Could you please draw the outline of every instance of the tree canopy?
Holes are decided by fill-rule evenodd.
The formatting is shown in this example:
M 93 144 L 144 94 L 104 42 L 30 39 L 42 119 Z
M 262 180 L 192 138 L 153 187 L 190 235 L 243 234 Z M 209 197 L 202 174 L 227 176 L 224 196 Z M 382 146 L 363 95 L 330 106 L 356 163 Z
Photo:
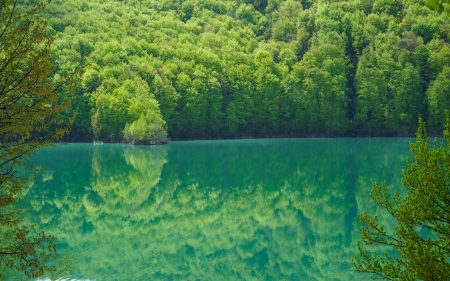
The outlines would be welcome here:
M 450 109 L 450 102 L 445 98 L 446 76 L 450 48 L 449 41 L 450 19 L 427 8 L 424 1 L 409 0 L 399 1 L 324 1 L 320 0 L 254 1 L 235 0 L 217 1 L 144 1 L 52 0 L 43 12 L 49 22 L 48 31 L 55 34 L 53 58 L 59 63 L 56 73 L 65 72 L 73 68 L 85 53 L 92 53 L 89 66 L 83 74 L 82 82 L 75 89 L 77 98 L 72 107 L 78 114 L 68 140 L 126 141 L 125 127 L 137 122 L 148 110 L 136 111 L 138 101 L 145 99 L 151 104 L 148 108 L 170 139 L 288 136 L 413 136 L 419 116 L 426 120 L 431 134 L 438 134 L 445 121 L 441 110 Z

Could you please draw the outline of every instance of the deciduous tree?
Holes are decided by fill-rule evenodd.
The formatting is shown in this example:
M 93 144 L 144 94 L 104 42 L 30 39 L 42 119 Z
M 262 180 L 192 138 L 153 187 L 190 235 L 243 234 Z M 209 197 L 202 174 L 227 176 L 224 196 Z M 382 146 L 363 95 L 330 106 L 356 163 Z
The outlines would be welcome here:
M 50 59 L 52 39 L 46 35 L 46 22 L 38 15 L 44 6 L 40 4 L 28 10 L 20 8 L 17 0 L 0 0 L 0 7 L 0 270 L 0 279 L 5 279 L 9 269 L 29 277 L 41 276 L 45 272 L 56 272 L 57 268 L 51 265 L 50 261 L 57 256 L 53 237 L 42 232 L 33 237 L 30 233 L 30 227 L 20 227 L 20 214 L 14 209 L 14 205 L 19 199 L 27 184 L 28 178 L 20 178 L 19 173 L 20 167 L 31 168 L 28 159 L 36 149 L 50 144 L 59 139 L 67 133 L 75 115 L 70 112 L 70 101 L 68 97 L 62 97 L 59 93 L 62 87 L 66 87 L 74 73 L 62 79 L 60 84 L 55 85 L 50 77 L 53 73 L 55 66 Z

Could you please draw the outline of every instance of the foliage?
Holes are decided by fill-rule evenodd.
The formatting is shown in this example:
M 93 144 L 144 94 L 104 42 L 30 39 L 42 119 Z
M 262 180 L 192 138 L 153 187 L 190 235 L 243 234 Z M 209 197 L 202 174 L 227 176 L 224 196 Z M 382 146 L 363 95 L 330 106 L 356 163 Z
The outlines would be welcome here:
M 358 271 L 374 273 L 386 280 L 448 280 L 450 276 L 450 265 L 449 261 L 450 253 L 450 197 L 449 193 L 450 187 L 450 113 L 446 110 L 446 121 L 444 133 L 446 144 L 437 145 L 436 139 L 430 149 L 430 141 L 425 129 L 425 123 L 421 120 L 415 144 L 409 144 L 415 160 L 407 159 L 408 168 L 403 170 L 403 184 L 406 188 L 406 194 L 402 197 L 397 191 L 390 199 L 388 185 L 375 183 L 371 195 L 377 205 L 392 215 L 397 224 L 393 230 L 382 225 L 377 217 L 366 213 L 360 214 L 361 232 L 362 241 L 367 245 L 378 244 L 386 245 L 395 249 L 397 254 L 387 254 L 381 255 L 375 251 L 372 255 L 369 250 L 359 244 L 360 257 L 355 257 L 354 263 Z
M 57 256 L 53 237 L 40 232 L 34 238 L 29 231 L 29 227 L 21 227 L 19 213 L 13 206 L 21 197 L 26 188 L 29 178 L 24 178 L 19 175 L 19 170 L 23 168 L 30 168 L 28 158 L 36 149 L 50 144 L 59 139 L 69 131 L 69 127 L 73 121 L 74 115 L 70 108 L 70 96 L 61 96 L 60 91 L 71 86 L 68 82 L 76 72 L 71 72 L 52 82 L 51 77 L 54 73 L 55 67 L 50 58 L 52 39 L 47 33 L 47 25 L 43 18 L 41 13 L 44 8 L 42 4 L 28 8 L 20 6 L 17 1 L 4 0 L 0 2 L 0 187 L 0 254 L 1 280 L 12 270 L 30 277 L 40 276 L 45 272 L 52 272 L 58 269 L 48 264 L 50 260 Z
M 433 130 L 437 130 L 443 126 L 445 121 L 445 116 L 444 112 L 446 103 L 450 98 L 450 68 L 444 65 L 442 72 L 438 74 L 435 81 L 433 81 L 428 89 L 427 94 L 428 94 L 430 115 L 429 121 Z
M 445 95 L 431 95 L 445 88 L 446 83 L 434 83 L 439 75 L 450 62 L 450 18 L 440 16 L 415 0 L 339 1 L 245 1 L 241 0 L 162 2 L 148 1 L 52 0 L 43 11 L 49 20 L 49 32 L 55 32 L 54 57 L 59 62 L 58 73 L 70 70 L 85 52 L 92 52 L 90 66 L 83 75 L 83 81 L 75 89 L 78 99 L 74 105 L 79 113 L 70 137 L 74 140 L 94 139 L 108 141 L 124 141 L 125 126 L 138 120 L 143 111 L 133 117 L 129 111 L 139 91 L 130 91 L 130 82 L 156 100 L 169 137 L 186 139 L 203 138 L 290 136 L 412 136 L 416 129 L 415 121 L 421 116 L 429 125 L 436 126 L 444 122 L 442 114 L 436 114 L 435 100 L 427 98 L 431 96 L 444 100 L 436 107 L 441 111 L 450 108 L 449 101 L 444 99 Z
M 167 136 L 165 129 L 165 123 L 157 113 L 150 111 L 145 112 L 147 113 L 142 113 L 138 120 L 134 121 L 130 124 L 126 123 L 124 134 L 124 138 L 128 141 L 132 143 L 159 143 L 166 140 Z

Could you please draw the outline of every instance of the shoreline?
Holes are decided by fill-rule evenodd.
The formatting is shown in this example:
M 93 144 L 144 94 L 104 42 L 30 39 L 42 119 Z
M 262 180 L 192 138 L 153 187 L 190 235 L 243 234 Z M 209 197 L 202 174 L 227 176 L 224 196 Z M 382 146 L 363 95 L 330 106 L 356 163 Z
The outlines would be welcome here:
M 223 138 L 179 138 L 169 139 L 165 141 L 153 142 L 148 142 L 130 143 L 119 141 L 105 140 L 107 141 L 101 141 L 73 139 L 69 139 L 63 138 L 60 142 L 71 143 L 93 143 L 97 145 L 106 144 L 119 144 L 141 146 L 149 146 L 170 144 L 173 141 L 178 141 L 182 142 L 187 141 L 203 141 L 226 140 L 236 140 L 269 139 L 315 139 L 313 138 L 322 139 L 355 139 L 362 138 L 360 139 L 375 138 L 416 138 L 415 134 L 413 135 L 392 135 L 370 136 L 325 136 L 321 135 L 301 136 L 277 136 L 257 137 L 251 136 L 245 137 Z M 443 135 L 430 134 L 429 137 L 432 138 L 443 138 Z

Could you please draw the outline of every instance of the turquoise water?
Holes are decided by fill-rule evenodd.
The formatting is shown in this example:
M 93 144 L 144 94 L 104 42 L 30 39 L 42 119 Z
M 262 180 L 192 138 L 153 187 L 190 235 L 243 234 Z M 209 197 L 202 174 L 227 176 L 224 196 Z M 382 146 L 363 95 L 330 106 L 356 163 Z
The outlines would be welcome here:
M 149 147 L 112 144 L 72 144 L 42 149 L 31 160 L 32 164 L 45 170 L 35 180 L 25 199 L 26 220 L 48 233 L 58 237 L 58 249 L 75 261 L 75 269 L 64 278 L 99 280 L 364 280 L 370 277 L 355 272 L 351 259 L 357 252 L 356 245 L 359 235 L 357 214 L 364 211 L 374 214 L 378 212 L 369 196 L 373 181 L 385 181 L 393 190 L 401 186 L 401 169 L 410 153 L 408 143 L 413 139 L 274 139 L 173 142 L 169 145 Z M 379 213 L 382 220 L 390 220 L 386 214 Z

